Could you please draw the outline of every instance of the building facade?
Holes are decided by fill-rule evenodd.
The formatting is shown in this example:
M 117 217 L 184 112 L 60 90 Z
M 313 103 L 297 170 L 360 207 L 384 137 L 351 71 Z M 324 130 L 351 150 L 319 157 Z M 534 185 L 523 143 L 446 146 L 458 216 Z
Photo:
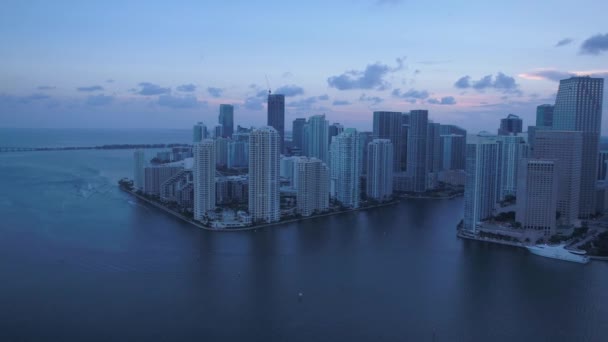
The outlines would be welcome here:
M 587 218 L 595 213 L 595 186 L 597 175 L 597 168 L 603 99 L 604 78 L 585 77 L 573 77 L 560 81 L 559 87 L 553 112 L 553 129 L 561 131 L 583 131 L 582 164 L 580 188 L 579 218 Z
M 284 142 L 285 133 L 284 131 L 285 109 L 285 96 L 282 94 L 270 94 L 270 92 L 268 96 L 267 111 L 267 125 L 274 128 L 279 135 L 279 152 L 282 153 L 285 145 Z
M 522 119 L 518 116 L 513 114 L 509 114 L 506 118 L 501 119 L 500 126 L 498 130 L 498 135 L 517 135 L 523 131 L 523 123 Z
M 375 139 L 367 145 L 367 169 L 368 171 L 366 179 L 366 197 L 379 201 L 385 201 L 392 198 L 393 188 L 393 160 L 394 154 L 392 141 L 386 139 Z
M 250 133 L 249 142 L 249 190 L 248 194 L 249 200 L 248 204 L 251 217 L 253 222 L 276 222 L 280 220 L 280 190 L 279 173 L 281 137 L 277 131 L 272 127 L 268 126 L 255 129 Z
M 546 236 L 554 235 L 556 231 L 557 193 L 557 185 L 558 178 L 556 166 L 554 161 L 535 159 L 524 159 L 519 162 L 518 183 L 516 209 L 516 222 L 519 222 L 523 228 L 539 232 Z
M 144 172 L 145 162 L 145 154 L 143 150 L 136 150 L 134 153 L 134 164 L 133 175 L 134 185 L 137 190 L 143 190 L 144 186 L 144 182 L 145 176 Z
M 221 137 L 228 138 L 232 137 L 234 129 L 234 106 L 227 104 L 220 104 L 218 122 L 222 128 Z
M 194 203 L 194 208 L 193 212 L 195 220 L 203 220 L 208 211 L 215 209 L 216 205 L 215 188 L 216 166 L 216 152 L 215 141 L 210 139 L 204 139 L 199 143 L 194 145 L 193 154 L 194 154 L 193 173 Z
M 464 204 L 464 229 L 472 233 L 476 233 L 478 223 L 492 216 L 493 210 L 496 204 L 497 175 L 498 159 L 498 145 L 496 141 L 497 137 L 486 132 L 482 132 L 477 135 L 468 137 L 466 147 L 465 183 Z
M 307 124 L 304 127 L 304 148 L 302 152 L 303 155 L 310 157 L 318 158 L 325 163 L 328 163 L 329 159 L 328 154 L 329 150 L 328 146 L 328 132 L 329 122 L 325 119 L 325 115 L 317 115 L 309 117 Z
M 349 208 L 358 208 L 360 199 L 360 149 L 359 136 L 356 130 L 352 128 L 348 128 L 332 139 L 330 148 L 331 168 L 330 187 L 331 196 L 342 205 Z
M 393 164 L 394 162 L 393 170 L 397 172 L 402 171 L 402 149 L 405 145 L 402 139 L 404 120 L 403 112 L 375 111 L 373 114 L 373 139 L 387 139 L 391 141 L 393 145 Z
M 412 187 L 410 191 L 417 192 L 425 192 L 427 189 L 427 178 L 428 174 L 427 163 L 428 114 L 428 110 L 412 110 L 410 113 L 410 118 L 407 147 L 407 174 L 412 178 Z
M 296 201 L 297 212 L 303 216 L 309 216 L 315 213 L 319 213 L 328 210 L 329 206 L 329 169 L 319 158 L 297 157 L 294 163 L 294 173 L 298 175 L 295 177 Z

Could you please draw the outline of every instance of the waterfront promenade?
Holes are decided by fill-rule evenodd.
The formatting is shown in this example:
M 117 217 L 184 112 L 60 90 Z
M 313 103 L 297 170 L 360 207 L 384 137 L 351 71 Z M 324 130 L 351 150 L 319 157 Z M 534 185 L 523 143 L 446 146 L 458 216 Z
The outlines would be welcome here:
M 167 207 L 159 203 L 149 199 L 131 190 L 129 190 L 119 185 L 120 189 L 145 202 L 159 209 L 199 228 L 210 231 L 223 232 L 247 231 L 298 222 L 311 219 L 343 214 L 375 208 L 388 206 L 396 204 L 400 202 L 397 200 L 354 209 L 350 209 L 325 213 L 317 215 L 295 218 L 271 223 L 267 223 L 237 228 L 214 228 L 206 226 Z

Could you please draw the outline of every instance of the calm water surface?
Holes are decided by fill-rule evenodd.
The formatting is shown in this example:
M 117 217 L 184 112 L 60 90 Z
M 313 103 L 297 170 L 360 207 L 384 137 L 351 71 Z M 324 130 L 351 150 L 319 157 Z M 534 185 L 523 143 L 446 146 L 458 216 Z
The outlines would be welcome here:
M 131 175 L 132 151 L 69 151 L 0 153 L 0 341 L 152 341 L 222 341 L 434 341 L 469 341 L 608 341 L 608 263 L 595 262 L 585 265 L 561 262 L 530 255 L 525 250 L 474 243 L 456 239 L 454 227 L 462 215 L 462 199 L 439 201 L 407 201 L 396 206 L 314 220 L 253 232 L 213 233 L 197 229 L 134 200 L 116 188 L 117 179 Z M 125 143 L 120 139 L 107 143 Z M 155 143 L 152 135 L 146 142 Z

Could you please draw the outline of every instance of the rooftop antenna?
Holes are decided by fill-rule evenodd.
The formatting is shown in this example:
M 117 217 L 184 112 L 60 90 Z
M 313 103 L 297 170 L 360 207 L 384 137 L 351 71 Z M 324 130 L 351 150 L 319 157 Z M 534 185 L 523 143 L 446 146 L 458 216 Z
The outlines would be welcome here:
M 268 78 L 266 74 L 265 75 L 266 80 L 268 91 L 269 96 L 271 94 L 271 90 Z

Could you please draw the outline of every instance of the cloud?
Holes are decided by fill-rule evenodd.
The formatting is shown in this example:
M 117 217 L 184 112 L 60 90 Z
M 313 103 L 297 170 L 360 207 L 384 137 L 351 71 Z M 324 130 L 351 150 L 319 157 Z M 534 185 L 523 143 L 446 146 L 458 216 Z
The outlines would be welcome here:
M 348 101 L 344 100 L 334 100 L 332 104 L 332 105 L 337 106 L 341 106 L 348 105 L 352 104 Z
M 376 105 L 384 101 L 382 98 L 375 96 L 368 96 L 364 93 L 359 97 L 359 101 L 364 102 L 371 102 L 372 105 Z
M 390 85 L 384 78 L 387 74 L 403 69 L 404 65 L 405 57 L 396 58 L 397 66 L 393 68 L 387 65 L 377 62 L 374 64 L 367 65 L 364 71 L 353 70 L 347 71 L 340 75 L 332 76 L 327 79 L 328 85 L 339 90 L 364 89 L 370 89 L 383 90 L 388 89 Z
M 514 78 L 499 71 L 495 76 L 487 75 L 476 81 L 471 79 L 471 77 L 467 75 L 460 78 L 454 83 L 455 88 L 464 89 L 472 88 L 478 91 L 483 91 L 489 89 L 494 89 L 504 93 L 510 93 L 521 94 L 519 87 Z
M 273 92 L 276 94 L 282 94 L 286 96 L 284 97 L 290 97 L 304 94 L 304 89 L 301 87 L 294 85 L 285 85 L 278 88 Z
M 194 92 L 196 89 L 196 85 L 192 84 L 184 84 L 176 87 L 176 90 L 182 92 Z
M 565 38 L 560 40 L 555 44 L 555 47 L 561 47 L 569 44 L 573 42 L 573 39 L 569 38 Z
M 178 109 L 197 108 L 202 104 L 206 104 L 206 102 L 199 102 L 195 96 L 191 95 L 181 96 L 165 95 L 161 95 L 158 99 L 158 103 L 159 105 L 171 108 Z
M 259 90 L 256 94 L 255 96 L 261 98 L 266 98 L 268 94 L 268 90 Z
M 454 97 L 452 96 L 446 96 L 448 97 L 443 97 L 439 100 L 440 99 L 431 98 L 426 101 L 431 104 L 442 105 L 455 105 L 456 103 L 456 101 Z
M 329 100 L 329 96 L 326 94 L 318 96 L 318 100 L 325 101 Z
M 604 34 L 598 34 L 591 37 L 585 40 L 582 44 L 580 48 L 580 53 L 583 54 L 597 55 L 605 51 L 608 51 L 608 33 Z
M 244 106 L 246 109 L 258 111 L 263 109 L 263 101 L 259 96 L 257 97 L 249 97 L 245 99 Z
M 534 71 L 520 74 L 517 76 L 529 80 L 545 80 L 558 81 L 569 78 L 575 76 L 587 76 L 603 78 L 608 78 L 608 70 L 599 70 L 577 71 L 573 71 L 569 72 L 552 69 L 539 69 Z
M 211 97 L 218 98 L 222 96 L 223 90 L 224 89 L 212 87 L 208 87 L 207 90 L 207 91 Z
M 20 100 L 21 103 L 29 103 L 34 101 L 45 100 L 51 98 L 48 95 L 40 93 L 33 93 L 33 94 L 26 96 L 22 97 Z
M 103 106 L 109 104 L 114 101 L 114 97 L 112 96 L 108 96 L 101 94 L 99 95 L 93 95 L 88 97 L 86 101 L 86 104 L 92 106 Z
M 542 69 L 532 72 L 520 74 L 517 76 L 525 79 L 536 80 L 543 80 L 543 79 L 555 81 L 559 81 L 565 79 L 575 75 L 574 74 L 551 69 Z
M 112 79 L 108 79 L 107 78 L 106 83 L 113 83 L 116 81 Z
M 402 98 L 411 103 L 415 103 L 418 100 L 423 100 L 429 97 L 429 92 L 425 90 L 419 90 L 411 89 L 406 92 L 401 92 L 401 90 L 399 89 L 394 89 L 392 93 L 393 96 L 396 97 Z
M 81 92 L 88 92 L 101 91 L 105 89 L 102 86 L 98 85 L 94 85 L 92 86 L 88 86 L 78 87 L 77 90 Z
M 56 88 L 55 86 L 39 86 L 35 89 L 42 91 L 47 90 L 52 90 Z
M 284 72 L 282 75 L 283 78 L 288 78 L 293 77 L 293 74 L 291 72 L 287 71 L 288 72 Z
M 171 89 L 169 88 L 160 87 L 159 85 L 154 84 L 147 82 L 142 82 L 137 85 L 141 88 L 135 92 L 137 93 L 137 94 L 146 96 L 157 95 L 167 94 L 170 93 Z
M 310 97 L 296 101 L 293 101 L 287 104 L 288 107 L 291 107 L 296 108 L 300 110 L 308 110 L 312 108 L 313 104 L 314 104 L 318 101 L 318 97 Z

